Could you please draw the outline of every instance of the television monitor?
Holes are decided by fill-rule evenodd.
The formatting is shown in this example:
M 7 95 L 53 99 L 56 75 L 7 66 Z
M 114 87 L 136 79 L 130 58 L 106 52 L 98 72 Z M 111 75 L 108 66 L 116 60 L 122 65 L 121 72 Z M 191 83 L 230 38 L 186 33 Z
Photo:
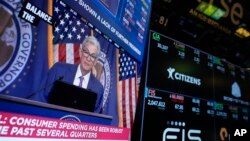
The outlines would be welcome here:
M 95 70 L 96 76 L 104 86 L 104 90 L 102 106 L 102 114 L 107 114 L 113 116 L 112 125 L 118 125 L 121 120 L 131 120 L 129 119 L 121 118 L 119 113 L 117 111 L 121 112 L 122 107 L 120 102 L 118 106 L 118 99 L 123 99 L 124 104 L 130 105 L 129 104 L 121 94 L 117 94 L 117 90 L 124 88 L 119 86 L 117 81 L 122 82 L 122 80 L 128 80 L 136 75 L 124 75 L 121 77 L 117 76 L 122 72 L 117 68 L 128 67 L 120 65 L 123 59 L 119 58 L 130 58 L 133 67 L 129 67 L 136 73 L 136 62 L 139 64 L 142 59 L 147 36 L 147 28 L 149 23 L 149 19 L 151 7 L 151 0 L 140 1 L 128 0 L 90 0 L 69 1 L 63 0 L 54 1 L 54 10 L 53 15 L 55 23 L 53 36 L 54 52 L 54 62 L 79 63 L 80 58 L 78 54 L 79 48 L 85 36 L 94 36 L 99 40 L 101 47 L 101 53 L 97 63 L 95 66 Z M 130 101 L 131 103 L 136 101 L 136 92 L 132 92 Z M 128 110 L 132 118 L 135 108 L 128 108 Z M 141 55 L 137 54 L 136 50 L 140 51 Z M 136 91 L 136 89 L 132 89 L 132 91 Z M 136 82 L 134 84 L 136 88 Z M 142 23 L 143 27 L 140 26 Z M 136 79 L 132 80 L 136 81 Z
M 187 141 L 191 140 L 202 141 L 229 140 L 233 140 L 235 129 L 249 129 L 250 76 L 249 72 L 238 66 L 191 46 L 153 30 L 149 30 L 148 50 L 145 59 L 145 65 L 142 76 L 141 81 L 138 103 L 134 126 L 132 133 L 132 141 L 143 141 L 153 137 L 156 141 Z

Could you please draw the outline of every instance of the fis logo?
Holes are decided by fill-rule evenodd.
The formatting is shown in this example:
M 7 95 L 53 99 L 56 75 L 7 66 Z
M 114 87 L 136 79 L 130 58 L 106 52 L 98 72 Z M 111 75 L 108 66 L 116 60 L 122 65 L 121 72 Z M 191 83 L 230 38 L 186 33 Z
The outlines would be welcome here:
M 175 68 L 173 68 L 169 67 L 167 70 L 168 74 L 168 78 L 173 80 L 184 81 L 184 82 L 200 86 L 201 84 L 201 79 L 190 76 L 177 72 L 175 72 Z
M 166 128 L 163 132 L 162 141 L 173 141 L 180 140 L 179 137 L 180 139 L 181 137 L 181 141 L 202 141 L 200 136 L 201 132 L 201 130 L 197 129 L 186 129 L 185 126 L 185 122 L 171 121 L 171 126 L 178 126 L 176 127 L 170 127 Z
M 150 96 L 155 96 L 156 95 L 156 91 L 152 89 L 149 89 L 148 92 Z

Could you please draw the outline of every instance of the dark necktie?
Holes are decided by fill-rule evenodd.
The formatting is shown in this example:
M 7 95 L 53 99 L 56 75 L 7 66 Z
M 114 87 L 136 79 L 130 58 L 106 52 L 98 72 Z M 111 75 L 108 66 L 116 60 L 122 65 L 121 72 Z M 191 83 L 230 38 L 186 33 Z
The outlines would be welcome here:
M 83 82 L 84 78 L 85 77 L 81 76 L 78 78 L 80 79 L 79 86 L 82 87 Z

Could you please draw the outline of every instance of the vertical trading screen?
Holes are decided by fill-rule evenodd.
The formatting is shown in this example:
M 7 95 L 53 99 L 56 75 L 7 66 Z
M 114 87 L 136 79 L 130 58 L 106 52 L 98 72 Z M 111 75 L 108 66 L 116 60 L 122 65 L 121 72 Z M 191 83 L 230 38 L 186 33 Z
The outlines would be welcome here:
M 249 128 L 249 114 L 250 76 L 249 72 L 237 66 L 202 51 L 153 31 L 149 31 L 149 35 L 148 52 L 145 72 L 143 76 L 145 80 L 143 86 L 140 90 L 143 95 L 143 106 L 140 108 L 142 113 L 140 117 L 136 116 L 136 119 L 141 117 L 140 130 L 140 137 L 132 138 L 136 140 L 145 140 L 153 136 L 155 141 L 187 141 L 191 140 L 202 141 L 230 141 L 236 128 L 241 129 L 245 129 Z

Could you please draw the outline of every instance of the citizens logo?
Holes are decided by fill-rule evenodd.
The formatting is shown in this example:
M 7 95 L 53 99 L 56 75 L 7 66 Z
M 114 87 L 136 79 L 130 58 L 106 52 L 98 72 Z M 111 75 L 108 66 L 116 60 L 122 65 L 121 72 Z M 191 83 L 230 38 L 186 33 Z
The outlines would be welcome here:
M 176 72 L 175 68 L 168 67 L 170 68 L 167 69 L 168 75 L 169 73 L 168 78 L 173 80 L 184 81 L 184 82 L 200 86 L 201 84 L 201 79 L 197 78 L 187 75 L 177 72 Z
M 169 74 L 168 78 L 172 79 L 173 80 L 174 80 L 173 76 L 173 72 L 176 70 L 173 68 L 168 68 L 167 70 Z

